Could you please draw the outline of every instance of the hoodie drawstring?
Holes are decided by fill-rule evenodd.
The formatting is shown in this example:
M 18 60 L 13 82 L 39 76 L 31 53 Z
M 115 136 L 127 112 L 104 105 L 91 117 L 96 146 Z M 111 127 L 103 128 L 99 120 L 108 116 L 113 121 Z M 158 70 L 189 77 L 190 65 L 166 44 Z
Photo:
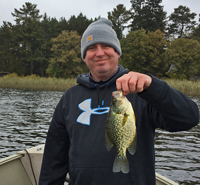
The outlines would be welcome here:
M 109 83 L 106 83 L 105 89 L 103 95 L 102 101 L 102 105 L 104 105 L 104 99 L 106 92 L 107 88 L 109 85 Z
M 104 99 L 106 92 L 107 88 L 109 85 L 109 83 L 106 83 L 105 88 L 102 99 L 101 104 L 101 105 L 100 104 L 100 91 L 99 90 L 100 88 L 98 84 L 95 84 L 96 89 L 97 87 L 98 95 L 98 107 L 100 110 L 100 106 L 102 105 L 103 107 L 104 103 Z
M 99 85 L 97 84 L 95 84 L 96 89 L 97 87 L 98 98 L 97 96 L 98 100 L 98 107 L 100 110 L 100 102 L 99 93 L 100 95 L 99 90 Z

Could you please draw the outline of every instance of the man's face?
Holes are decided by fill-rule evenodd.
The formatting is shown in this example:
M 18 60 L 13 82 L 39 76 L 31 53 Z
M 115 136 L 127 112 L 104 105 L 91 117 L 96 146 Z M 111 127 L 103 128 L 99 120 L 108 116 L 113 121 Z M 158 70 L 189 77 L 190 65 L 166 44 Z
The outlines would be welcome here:
M 107 79 L 117 70 L 118 66 L 118 60 L 120 56 L 112 47 L 105 44 L 96 44 L 91 46 L 90 45 L 87 49 L 86 54 L 84 61 L 87 65 L 90 70 L 92 76 L 94 80 L 98 81 Z

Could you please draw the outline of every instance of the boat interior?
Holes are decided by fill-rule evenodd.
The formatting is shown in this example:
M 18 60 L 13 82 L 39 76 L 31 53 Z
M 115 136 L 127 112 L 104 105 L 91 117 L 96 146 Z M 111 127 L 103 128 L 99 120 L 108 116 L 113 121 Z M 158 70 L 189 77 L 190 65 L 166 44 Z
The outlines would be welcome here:
M 0 184 L 3 185 L 38 185 L 38 183 L 43 154 L 44 149 L 44 145 L 40 145 L 27 149 L 22 150 L 24 151 L 20 151 L 15 154 L 5 158 L 1 159 L 0 160 Z M 167 178 L 157 173 L 156 174 L 156 185 L 178 185 L 178 184 Z M 65 181 L 64 185 L 68 185 L 69 180 L 69 176 L 67 173 L 66 179 L 66 183 Z

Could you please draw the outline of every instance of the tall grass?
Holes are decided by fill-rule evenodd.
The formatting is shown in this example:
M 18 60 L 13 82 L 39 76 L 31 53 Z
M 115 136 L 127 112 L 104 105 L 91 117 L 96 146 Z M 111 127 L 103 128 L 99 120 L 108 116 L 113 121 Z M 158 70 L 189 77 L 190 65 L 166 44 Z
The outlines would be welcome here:
M 172 87 L 182 92 L 187 95 L 191 95 L 195 96 L 193 95 L 199 96 L 200 94 L 200 80 L 194 81 L 184 80 L 168 79 L 164 79 L 164 81 L 165 81 Z
M 54 91 L 58 91 L 63 92 L 69 88 L 70 87 L 76 85 L 76 79 L 74 78 L 70 79 L 66 79 L 48 78 L 42 78 L 38 76 L 34 75 L 24 77 L 20 77 L 17 75 L 13 73 L 3 77 L 0 77 L 0 88 L 9 88 L 18 89 L 37 90 Z
M 3 77 L 0 77 L 0 88 L 8 88 L 21 89 L 36 90 L 57 91 L 63 92 L 69 88 L 75 85 L 76 85 L 76 78 L 68 79 L 47 78 L 42 78 L 38 76 L 34 75 L 24 77 L 20 77 L 14 73 L 13 73 Z M 165 81 L 172 87 L 188 95 L 195 95 L 199 96 L 200 94 L 200 80 L 196 81 L 181 80 L 169 79 L 162 79 Z

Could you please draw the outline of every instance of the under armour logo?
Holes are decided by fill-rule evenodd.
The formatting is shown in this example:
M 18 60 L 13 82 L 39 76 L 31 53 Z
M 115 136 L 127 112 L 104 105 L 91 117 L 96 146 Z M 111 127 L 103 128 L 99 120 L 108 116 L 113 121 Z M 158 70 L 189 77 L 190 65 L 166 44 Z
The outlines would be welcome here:
M 77 122 L 82 123 L 80 124 L 90 125 L 90 123 L 91 115 L 94 114 L 99 115 L 104 114 L 109 112 L 110 107 L 101 107 L 92 109 L 91 107 L 91 103 L 92 99 L 87 99 L 85 100 L 78 105 L 79 109 L 83 111 L 83 113 L 81 113 L 77 119 Z

